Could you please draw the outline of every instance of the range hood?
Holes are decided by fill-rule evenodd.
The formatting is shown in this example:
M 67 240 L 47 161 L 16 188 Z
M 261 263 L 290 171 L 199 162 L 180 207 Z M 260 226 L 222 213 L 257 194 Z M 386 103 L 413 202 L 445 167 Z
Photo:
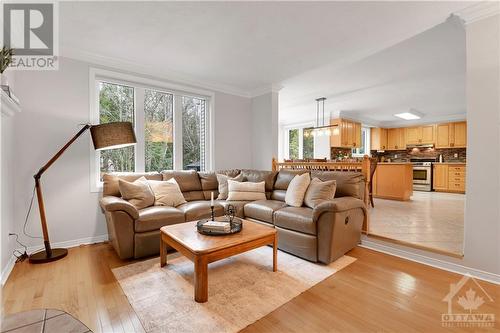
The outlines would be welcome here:
M 409 148 L 434 148 L 434 144 L 407 144 L 406 147 Z

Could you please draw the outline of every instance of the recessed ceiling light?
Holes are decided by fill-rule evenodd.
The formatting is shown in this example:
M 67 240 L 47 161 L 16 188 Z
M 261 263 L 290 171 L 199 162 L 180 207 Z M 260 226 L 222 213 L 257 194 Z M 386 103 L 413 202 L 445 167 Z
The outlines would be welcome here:
M 415 113 L 411 112 L 404 112 L 402 113 L 394 114 L 394 116 L 405 120 L 413 120 L 420 119 L 421 117 L 421 116 Z

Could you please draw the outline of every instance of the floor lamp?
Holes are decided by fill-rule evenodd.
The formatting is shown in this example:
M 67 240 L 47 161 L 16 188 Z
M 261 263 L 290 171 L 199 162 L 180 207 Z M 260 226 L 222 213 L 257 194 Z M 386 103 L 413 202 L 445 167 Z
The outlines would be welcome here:
M 87 124 L 74 136 L 34 175 L 36 192 L 37 196 L 45 250 L 40 251 L 29 256 L 29 263 L 44 263 L 54 261 L 65 257 L 68 253 L 67 249 L 61 248 L 52 249 L 50 244 L 46 218 L 43 198 L 40 180 L 42 175 L 65 151 L 73 142 L 85 132 L 90 129 L 92 139 L 95 150 L 119 148 L 135 144 L 136 140 L 132 124 L 129 122 L 115 122 L 96 125 Z

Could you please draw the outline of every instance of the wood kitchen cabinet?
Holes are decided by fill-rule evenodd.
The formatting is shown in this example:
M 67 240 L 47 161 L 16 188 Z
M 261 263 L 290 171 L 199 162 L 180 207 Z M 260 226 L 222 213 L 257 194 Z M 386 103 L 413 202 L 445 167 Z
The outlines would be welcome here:
M 391 129 L 387 129 L 387 150 L 402 150 L 406 149 L 405 128 L 389 128 Z
M 370 132 L 371 138 L 370 143 L 371 141 L 371 150 L 383 151 L 387 149 L 387 129 L 383 128 L 371 128 Z
M 435 144 L 436 148 L 465 148 L 467 144 L 467 126 L 466 122 L 456 122 L 450 123 L 440 124 L 436 125 L 436 140 Z
M 426 125 L 424 126 L 410 127 L 405 129 L 406 139 L 406 145 L 419 144 L 434 144 L 434 139 L 435 125 Z
M 357 148 L 361 146 L 361 123 L 355 122 L 350 120 L 342 119 L 333 119 L 330 121 L 330 125 L 337 125 L 337 128 L 332 130 L 333 132 L 330 138 L 330 143 L 331 147 L 353 148 Z
M 413 165 L 410 163 L 378 163 L 373 179 L 373 196 L 377 198 L 381 198 L 393 200 L 400 200 L 405 201 L 409 200 L 413 194 Z
M 466 171 L 466 164 L 450 163 L 437 163 L 433 165 L 433 187 L 435 191 L 446 192 L 465 193 Z

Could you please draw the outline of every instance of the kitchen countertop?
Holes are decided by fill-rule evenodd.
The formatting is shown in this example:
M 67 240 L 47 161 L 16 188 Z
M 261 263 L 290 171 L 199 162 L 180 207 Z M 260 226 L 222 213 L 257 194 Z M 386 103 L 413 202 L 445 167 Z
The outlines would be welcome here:
M 466 165 L 466 162 L 440 162 L 442 163 L 438 162 L 433 163 L 435 164 L 446 165 L 450 164 L 453 165 Z
M 412 165 L 412 163 L 410 162 L 378 162 L 377 165 Z

